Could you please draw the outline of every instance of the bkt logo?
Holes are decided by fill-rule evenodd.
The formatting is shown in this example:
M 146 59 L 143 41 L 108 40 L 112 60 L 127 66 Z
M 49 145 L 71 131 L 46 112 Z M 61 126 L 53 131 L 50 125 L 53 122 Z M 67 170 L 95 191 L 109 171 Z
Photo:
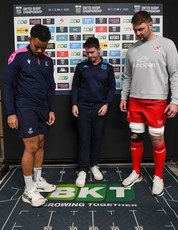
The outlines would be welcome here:
M 47 199 L 50 200 L 60 200 L 64 201 L 68 200 L 83 201 L 93 201 L 97 202 L 105 200 L 108 201 L 131 201 L 135 199 L 134 187 L 128 188 L 126 188 L 119 184 L 113 184 L 109 185 L 105 184 L 87 184 L 82 188 L 78 188 L 76 185 L 72 184 L 59 184 L 61 185 L 57 185 L 57 189 L 53 192 L 48 195 Z

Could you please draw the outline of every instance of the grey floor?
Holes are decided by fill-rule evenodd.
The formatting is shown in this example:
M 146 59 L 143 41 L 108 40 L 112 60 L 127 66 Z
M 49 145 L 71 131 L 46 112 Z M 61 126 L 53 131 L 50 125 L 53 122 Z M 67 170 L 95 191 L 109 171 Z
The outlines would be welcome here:
M 174 173 L 174 174 L 178 176 L 178 162 L 177 162 L 169 161 L 171 162 L 166 162 L 166 164 Z

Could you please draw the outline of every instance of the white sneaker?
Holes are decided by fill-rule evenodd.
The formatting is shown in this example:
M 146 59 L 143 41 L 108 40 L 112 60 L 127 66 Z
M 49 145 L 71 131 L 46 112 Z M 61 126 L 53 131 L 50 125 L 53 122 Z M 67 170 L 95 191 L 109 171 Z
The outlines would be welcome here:
M 84 187 L 85 186 L 86 176 L 86 172 L 82 171 L 80 171 L 76 180 L 76 183 L 75 183 L 77 187 Z
M 38 182 L 35 182 L 35 185 L 38 191 L 41 192 L 52 192 L 56 190 L 56 185 L 52 184 L 49 184 L 45 179 L 41 177 Z
M 164 184 L 163 179 L 159 178 L 158 176 L 154 176 L 153 183 L 152 191 L 152 195 L 162 196 L 164 193 Z
M 138 175 L 134 169 L 131 174 L 125 179 L 123 180 L 122 185 L 125 187 L 130 187 L 135 184 L 135 183 L 140 182 L 144 179 L 143 178 L 139 173 Z
M 44 205 L 47 201 L 47 199 L 40 194 L 37 190 L 36 187 L 34 187 L 29 191 L 25 190 L 23 194 L 22 195 L 22 199 L 25 203 L 29 203 L 30 204 L 34 207 L 38 207 Z
M 91 167 L 91 171 L 93 175 L 96 180 L 103 180 L 103 176 L 99 169 L 99 167 L 95 165 L 96 166 Z

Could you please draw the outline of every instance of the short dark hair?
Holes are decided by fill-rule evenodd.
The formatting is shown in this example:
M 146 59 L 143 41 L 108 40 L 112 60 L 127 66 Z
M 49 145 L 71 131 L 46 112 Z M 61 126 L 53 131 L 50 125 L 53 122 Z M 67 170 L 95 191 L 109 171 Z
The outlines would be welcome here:
M 84 44 L 84 48 L 88 48 L 95 47 L 97 49 L 101 48 L 100 47 L 99 40 L 97 38 L 93 37 L 89 37 Z
M 134 24 L 138 24 L 136 25 L 143 23 L 148 23 L 152 21 L 152 19 L 150 13 L 146 11 L 137 11 L 139 12 L 135 13 L 133 17 L 132 16 L 132 20 L 131 23 Z
M 51 38 L 51 34 L 48 27 L 40 24 L 38 24 L 36 25 L 31 28 L 30 35 L 33 38 L 37 38 L 41 41 L 45 42 L 50 40 Z

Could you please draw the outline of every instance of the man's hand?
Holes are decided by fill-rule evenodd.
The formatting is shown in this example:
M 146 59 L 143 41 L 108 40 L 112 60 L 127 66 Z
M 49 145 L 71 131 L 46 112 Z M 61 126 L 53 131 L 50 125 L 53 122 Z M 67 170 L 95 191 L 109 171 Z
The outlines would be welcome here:
M 49 112 L 49 121 L 46 122 L 46 124 L 51 125 L 54 123 L 55 119 L 55 113 L 53 112 Z
M 73 116 L 78 117 L 79 112 L 78 107 L 77 105 L 73 105 L 72 108 L 72 112 Z
M 167 106 L 164 112 L 165 113 L 166 113 L 168 118 L 172 118 L 173 117 L 177 114 L 178 108 L 178 106 L 175 104 L 171 104 L 167 105 Z
M 108 107 L 109 106 L 105 104 L 99 109 L 98 114 L 99 116 L 103 116 L 107 113 Z
M 13 115 L 9 115 L 7 119 L 7 122 L 10 128 L 14 129 L 18 129 L 18 119 L 16 115 L 15 114 Z
M 127 101 L 122 99 L 121 98 L 120 107 L 121 111 L 123 112 L 127 112 Z

